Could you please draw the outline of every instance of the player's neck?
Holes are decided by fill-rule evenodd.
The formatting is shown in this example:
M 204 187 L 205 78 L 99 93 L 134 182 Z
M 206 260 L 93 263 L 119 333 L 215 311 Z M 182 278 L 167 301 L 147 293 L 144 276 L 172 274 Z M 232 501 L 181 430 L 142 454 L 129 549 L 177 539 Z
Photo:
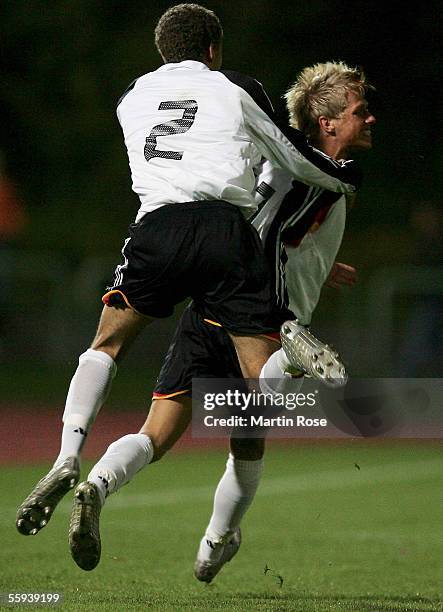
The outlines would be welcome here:
M 317 143 L 315 146 L 328 155 L 332 158 L 337 160 L 342 159 L 347 159 L 348 155 L 348 150 L 339 143 L 334 140 L 330 139 L 326 139 L 321 142 Z

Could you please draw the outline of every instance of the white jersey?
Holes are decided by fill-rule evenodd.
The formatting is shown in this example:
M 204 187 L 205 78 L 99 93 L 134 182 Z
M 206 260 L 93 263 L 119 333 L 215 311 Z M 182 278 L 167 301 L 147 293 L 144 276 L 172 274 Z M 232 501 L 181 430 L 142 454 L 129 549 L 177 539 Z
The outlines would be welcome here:
M 241 208 L 246 215 L 253 213 L 257 206 L 252 195 L 255 183 L 254 168 L 264 156 L 280 168 L 285 168 L 298 180 L 308 184 L 315 184 L 336 192 L 354 192 L 359 180 L 357 169 L 347 162 L 336 162 L 319 151 L 309 146 L 301 133 L 294 130 L 290 141 L 273 122 L 273 109 L 261 85 L 255 80 L 235 72 L 211 70 L 201 62 L 189 60 L 184 62 L 166 64 L 134 81 L 119 101 L 117 113 L 123 132 L 129 159 L 133 190 L 139 195 L 141 205 L 136 219 L 166 204 L 202 200 L 224 200 Z
M 255 199 L 260 209 L 251 219 L 264 244 L 265 252 L 271 267 L 278 307 L 292 311 L 303 324 L 308 325 L 311 320 L 312 314 L 319 300 L 322 287 L 330 272 L 341 244 L 346 220 L 346 201 L 345 196 L 315 187 L 309 187 L 292 179 L 287 172 L 273 167 L 269 162 L 265 162 L 262 171 L 258 176 Z
M 286 246 L 288 260 L 286 264 L 286 281 L 289 300 L 288 306 L 291 311 L 296 313 L 301 323 L 305 325 L 310 325 L 313 312 L 318 303 L 321 291 L 334 263 L 342 241 L 346 219 L 346 204 L 345 197 L 341 196 L 328 212 L 322 222 L 313 226 L 304 237 L 298 247 Z

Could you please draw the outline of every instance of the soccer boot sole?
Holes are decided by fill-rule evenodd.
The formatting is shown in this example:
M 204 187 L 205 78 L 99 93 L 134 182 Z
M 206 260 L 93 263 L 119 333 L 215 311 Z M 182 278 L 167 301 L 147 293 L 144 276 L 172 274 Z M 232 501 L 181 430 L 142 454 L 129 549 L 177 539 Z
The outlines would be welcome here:
M 306 375 L 314 378 L 320 381 L 327 386 L 335 388 L 344 386 L 348 379 L 345 367 L 338 353 L 330 346 L 324 343 L 313 335 L 307 328 L 299 324 L 298 321 L 287 321 L 282 325 L 280 334 L 282 347 L 288 360 L 293 368 L 303 371 Z
M 16 516 L 16 526 L 19 532 L 23 535 L 34 535 L 47 525 L 56 507 L 65 494 L 69 492 L 78 482 L 80 474 L 79 462 L 76 457 L 69 457 L 56 468 L 53 468 L 50 472 L 37 483 L 32 491 L 19 507 Z
M 92 570 L 99 564 L 101 553 L 101 544 L 99 528 L 99 520 L 101 509 L 101 504 L 98 489 L 95 484 L 87 482 L 83 482 L 76 487 L 74 495 L 74 502 L 70 520 L 69 533 L 69 542 L 71 554 L 74 560 L 79 567 L 86 571 Z

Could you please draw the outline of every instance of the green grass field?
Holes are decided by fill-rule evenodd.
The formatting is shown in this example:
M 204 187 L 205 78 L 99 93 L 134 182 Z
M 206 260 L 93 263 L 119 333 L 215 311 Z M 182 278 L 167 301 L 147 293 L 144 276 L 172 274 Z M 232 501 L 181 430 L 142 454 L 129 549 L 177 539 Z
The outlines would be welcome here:
M 281 446 L 270 443 L 263 482 L 253 506 L 243 522 L 243 544 L 237 557 L 225 567 L 210 587 L 193 579 L 192 568 L 197 546 L 210 514 L 213 490 L 224 467 L 225 453 L 218 451 L 173 454 L 139 474 L 133 482 L 109 500 L 102 514 L 102 560 L 96 571 L 82 572 L 71 559 L 67 544 L 67 526 L 71 500 L 63 500 L 48 527 L 35 537 L 23 537 L 14 530 L 15 508 L 48 466 L 2 468 L 1 542 L 0 551 L 1 564 L 0 591 L 41 592 L 58 591 L 63 593 L 62 610 L 165 610 L 177 612 L 184 610 L 331 611 L 400 610 L 404 611 L 443 610 L 443 534 L 442 517 L 443 461 L 440 444 L 372 444 L 356 441 L 348 444 Z

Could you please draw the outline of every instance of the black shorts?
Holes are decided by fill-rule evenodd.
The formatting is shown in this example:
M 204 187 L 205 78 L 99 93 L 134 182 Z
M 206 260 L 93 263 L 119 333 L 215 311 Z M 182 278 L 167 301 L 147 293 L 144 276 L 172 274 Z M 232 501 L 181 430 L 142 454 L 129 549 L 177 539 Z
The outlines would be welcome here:
M 239 379 L 243 377 L 233 342 L 221 325 L 201 316 L 195 304 L 191 303 L 184 311 L 179 321 L 155 386 L 153 394 L 154 399 L 164 399 L 179 395 L 192 396 L 192 378 L 228 378 Z M 278 324 L 274 331 L 265 335 L 279 342 L 279 333 L 280 325 L 287 319 L 294 319 L 294 315 L 289 312 L 290 317 L 286 316 L 288 311 L 280 312 L 274 311 L 274 319 Z
M 172 397 L 176 395 L 191 395 L 193 378 L 242 378 L 242 374 L 235 348 L 231 339 L 224 329 L 218 324 L 202 317 L 198 311 L 195 304 L 191 303 L 184 311 L 179 321 L 155 386 L 153 395 L 153 399 Z
M 223 201 L 201 201 L 167 205 L 147 214 L 137 223 L 131 225 L 122 252 L 124 260 L 116 269 L 114 283 L 103 297 L 103 302 L 110 306 L 127 306 L 144 315 L 161 318 L 169 317 L 173 312 L 174 306 L 191 296 L 204 317 L 217 321 L 227 330 L 241 334 L 258 334 L 272 330 L 272 324 L 269 319 L 272 305 L 269 269 L 257 231 L 246 221 L 238 207 Z

